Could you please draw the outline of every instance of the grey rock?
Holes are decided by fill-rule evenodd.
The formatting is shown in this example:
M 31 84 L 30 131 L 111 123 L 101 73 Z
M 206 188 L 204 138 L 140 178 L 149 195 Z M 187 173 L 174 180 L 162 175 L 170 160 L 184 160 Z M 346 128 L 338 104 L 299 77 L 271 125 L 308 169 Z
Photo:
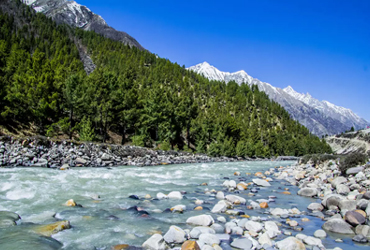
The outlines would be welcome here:
M 261 223 L 252 221 L 249 221 L 245 223 L 244 227 L 249 231 L 257 232 L 257 233 L 261 231 L 263 228 Z
M 298 191 L 298 195 L 304 196 L 307 197 L 313 197 L 317 195 L 318 193 L 317 189 L 309 188 L 303 188 Z
M 351 211 L 356 209 L 356 201 L 350 200 L 342 200 L 339 202 L 339 206 L 340 210 L 344 210 Z
M 270 187 L 271 185 L 270 183 L 265 180 L 259 179 L 253 179 L 253 181 L 252 179 L 253 183 L 259 186 L 266 187 Z
M 327 231 L 340 234 L 354 234 L 354 233 L 351 226 L 346 222 L 342 219 L 332 219 L 327 221 L 323 224 L 322 228 Z
M 238 239 L 234 239 L 234 240 L 231 244 L 232 247 L 239 249 L 247 250 L 251 250 L 253 246 L 253 244 L 251 240 L 244 238 L 240 238 Z
M 185 235 L 186 237 L 185 231 L 180 228 L 176 226 L 171 226 L 167 232 L 164 236 L 164 240 L 168 243 L 178 243 L 176 244 L 183 243 L 185 240 Z
M 197 227 L 193 228 L 190 232 L 190 237 L 196 239 L 198 239 L 201 234 L 214 234 L 216 233 L 215 230 L 209 227 Z
M 312 203 L 306 208 L 312 211 L 321 211 L 325 208 L 319 203 Z
M 164 250 L 169 249 L 169 248 L 166 243 L 163 237 L 159 234 L 154 234 L 147 240 L 142 244 L 142 246 L 144 249 L 153 250 Z
M 206 234 L 202 234 L 199 236 L 199 240 L 203 242 L 208 245 L 213 246 L 211 245 L 215 244 L 219 245 L 220 244 L 220 240 L 215 234 L 211 234 L 207 233 Z
M 289 237 L 285 239 L 277 242 L 276 243 L 277 248 L 281 250 L 306 250 L 306 248 L 302 241 L 294 237 Z
M 201 226 L 209 226 L 213 224 L 214 223 L 214 219 L 209 215 L 200 215 L 198 216 L 194 216 L 187 219 L 186 223 L 189 224 Z
M 314 236 L 318 238 L 326 238 L 327 236 L 326 232 L 324 230 L 318 229 L 320 230 L 316 230 L 314 233 Z
M 363 171 L 364 167 L 358 166 L 360 167 L 355 167 L 347 169 L 346 173 L 347 175 L 356 174 L 362 171 Z
M 360 225 L 365 223 L 366 219 L 363 215 L 357 212 L 353 211 L 348 211 L 347 213 L 346 211 L 345 218 L 346 222 L 353 226 L 355 226 Z
M 368 225 L 358 225 L 355 229 L 356 234 L 360 234 L 365 236 L 366 237 L 370 238 L 370 226 Z
M 354 236 L 352 240 L 355 242 L 362 243 L 367 243 L 368 241 L 368 239 L 363 235 L 359 234 L 359 235 Z
M 339 184 L 336 189 L 337 189 L 337 193 L 343 195 L 347 195 L 350 191 L 349 187 L 343 184 Z

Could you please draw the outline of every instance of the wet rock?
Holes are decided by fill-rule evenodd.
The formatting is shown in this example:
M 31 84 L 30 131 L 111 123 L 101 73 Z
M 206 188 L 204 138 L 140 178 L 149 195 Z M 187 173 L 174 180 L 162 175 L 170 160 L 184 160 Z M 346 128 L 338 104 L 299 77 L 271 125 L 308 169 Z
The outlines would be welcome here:
M 221 200 L 225 199 L 224 193 L 221 191 L 219 191 L 218 193 L 217 191 L 216 198 Z
M 351 239 L 355 242 L 362 243 L 367 243 L 368 241 L 368 239 L 363 235 L 360 234 L 355 236 Z
M 142 246 L 144 249 L 153 250 L 165 250 L 169 249 L 169 248 L 166 243 L 163 237 L 159 234 L 153 234 L 149 239 L 144 242 Z
M 266 245 L 271 246 L 273 245 L 271 240 L 267 232 L 264 233 L 259 237 L 258 242 L 262 245 Z
M 139 200 L 139 197 L 136 195 L 130 195 L 129 198 L 132 199 Z
M 33 231 L 39 234 L 49 237 L 52 235 L 64 230 L 69 229 L 71 228 L 70 223 L 69 221 L 59 221 L 54 223 L 46 225 L 37 226 L 31 229 Z
M 182 245 L 181 250 L 200 250 L 200 248 L 197 242 L 195 241 L 187 240 L 189 241 L 185 241 Z
M 249 221 L 245 223 L 244 227 L 249 231 L 260 232 L 263 228 L 261 223 L 252 221 Z
M 290 220 L 286 222 L 289 226 L 294 227 L 298 226 L 298 222 L 294 220 Z
M 180 228 L 176 226 L 171 226 L 167 232 L 164 236 L 163 239 L 168 243 L 183 243 L 185 240 L 185 235 L 186 237 L 185 231 Z
M 317 189 L 311 188 L 303 188 L 298 191 L 298 195 L 304 196 L 307 197 L 313 197 L 317 195 L 318 193 Z
M 314 233 L 314 236 L 317 238 L 326 238 L 327 235 L 325 231 L 320 229 L 318 231 L 317 229 Z
M 327 221 L 323 224 L 322 228 L 327 231 L 340 234 L 354 234 L 354 233 L 350 225 L 342 219 L 337 218 L 335 219 L 331 219 Z
M 26 233 L 23 231 L 11 232 L 7 231 L 3 231 L 0 235 L 0 249 L 8 250 L 19 249 L 25 249 L 29 250 L 33 249 L 42 250 L 59 250 L 62 248 L 63 244 L 53 238 L 41 236 L 37 234 L 33 233 Z M 17 248 L 14 247 L 17 246 Z
M 322 241 L 319 239 L 311 236 L 307 236 L 307 237 L 303 239 L 303 242 L 306 244 L 310 246 L 322 246 Z
M 216 233 L 215 230 L 209 227 L 204 227 L 200 226 L 202 227 L 197 227 L 193 228 L 190 232 L 190 237 L 194 239 L 198 239 L 201 234 L 214 234 Z
M 212 246 L 214 244 L 220 245 L 220 241 L 218 237 L 214 234 L 206 233 L 207 234 L 202 234 L 199 236 L 199 240 L 208 245 Z
M 294 237 L 289 237 L 285 239 L 277 242 L 276 243 L 277 248 L 281 250 L 306 250 L 306 248 L 302 241 Z
M 184 213 L 182 212 L 186 210 L 186 206 L 184 205 L 177 205 L 173 207 L 172 206 L 171 211 L 175 213 L 175 212 L 180 213 Z
M 226 212 L 226 210 L 230 207 L 227 203 L 226 201 L 222 200 L 220 201 L 215 205 L 211 211 L 213 213 L 222 213 Z
M 215 223 L 211 225 L 211 227 L 215 232 L 215 233 L 219 234 L 223 234 L 225 231 L 225 229 L 222 225 Z
M 358 225 L 355 229 L 356 234 L 360 234 L 365 236 L 366 237 L 370 238 L 370 226 L 368 225 Z
M 312 211 L 321 211 L 325 208 L 319 203 L 312 203 L 306 208 Z
M 370 200 L 370 192 L 367 192 L 363 194 L 363 198 L 367 200 Z
M 253 181 L 252 179 L 253 183 L 259 186 L 266 187 L 270 187 L 271 185 L 268 181 L 260 179 L 253 179 Z
M 236 186 L 236 182 L 233 180 L 227 180 L 223 183 L 223 187 L 224 186 L 228 188 L 234 188 L 235 190 Z
M 161 200 L 162 199 L 167 199 L 168 197 L 168 196 L 160 192 L 161 193 L 157 193 L 156 197 L 158 197 L 156 198 Z
M 230 202 L 234 204 L 245 204 L 246 202 L 247 201 L 243 198 L 235 195 L 228 195 L 224 198 Z
M 179 199 L 179 200 L 183 199 L 183 194 L 182 196 L 181 192 L 177 191 L 172 191 L 174 192 L 171 192 L 168 194 L 168 198 L 171 199 Z
M 366 218 L 361 214 L 357 212 L 353 211 L 348 211 L 347 213 L 346 211 L 345 218 L 344 216 L 346 222 L 347 222 L 351 225 L 355 227 L 358 225 L 364 224 L 366 220 Z
M 209 215 L 201 215 L 197 216 L 191 217 L 187 219 L 186 223 L 189 224 L 200 226 L 209 226 L 213 224 L 214 223 L 214 219 Z
M 77 206 L 77 205 L 73 199 L 68 200 L 65 204 L 65 206 L 73 207 Z
M 275 216 L 287 215 L 289 214 L 288 210 L 280 208 L 275 208 L 271 210 L 270 213 Z
M 234 239 L 232 243 L 230 245 L 235 248 L 240 249 L 247 250 L 251 250 L 253 246 L 253 244 L 251 240 L 250 239 L 242 238 L 236 238 L 238 239 Z
M 0 228 L 4 228 L 9 226 L 13 226 L 16 225 L 16 221 L 17 221 L 22 218 L 17 214 L 12 212 L 6 211 L 0 211 Z

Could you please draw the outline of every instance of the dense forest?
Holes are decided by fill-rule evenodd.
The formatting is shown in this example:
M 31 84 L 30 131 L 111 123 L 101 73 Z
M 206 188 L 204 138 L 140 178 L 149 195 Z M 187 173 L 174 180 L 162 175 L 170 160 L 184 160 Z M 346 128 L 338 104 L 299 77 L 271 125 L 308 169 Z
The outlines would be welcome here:
M 8 129 L 27 128 L 35 133 L 52 137 L 65 136 L 78 140 L 107 142 L 119 138 L 121 144 L 130 143 L 141 146 L 177 149 L 215 155 L 268 157 L 278 155 L 299 155 L 330 152 L 330 148 L 324 141 L 310 134 L 308 130 L 290 117 L 286 111 L 256 87 L 245 84 L 239 85 L 234 82 L 226 83 L 209 80 L 180 66 L 147 51 L 143 51 L 103 37 L 93 32 L 88 32 L 62 25 L 58 25 L 44 15 L 34 11 L 17 0 L 8 0 L 0 6 L 0 76 L 0 124 Z M 85 72 L 83 63 L 80 59 L 79 49 L 88 54 L 97 67 L 90 75 Z

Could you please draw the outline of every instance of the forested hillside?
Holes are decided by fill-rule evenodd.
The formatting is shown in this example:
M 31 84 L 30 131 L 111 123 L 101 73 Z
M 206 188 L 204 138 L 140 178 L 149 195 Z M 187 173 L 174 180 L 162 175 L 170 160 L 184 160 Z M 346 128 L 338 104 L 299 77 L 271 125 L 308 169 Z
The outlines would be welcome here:
M 330 148 L 324 141 L 310 134 L 306 128 L 290 118 L 289 114 L 278 104 L 269 100 L 266 94 L 255 86 L 251 88 L 245 84 L 239 85 L 234 82 L 225 83 L 209 80 L 176 64 L 148 52 L 129 47 L 121 43 L 103 37 L 93 32 L 88 32 L 62 25 L 57 25 L 42 14 L 38 14 L 17 0 L 8 0 L 0 2 L 0 30 L 0 100 L 1 124 L 8 129 L 21 128 L 31 130 L 35 133 L 53 137 L 63 135 L 82 140 L 109 141 L 112 135 L 121 138 L 121 143 L 132 142 L 136 145 L 151 147 L 159 145 L 217 155 L 236 156 L 251 156 L 298 155 L 329 152 Z M 93 73 L 86 75 L 77 47 L 84 50 L 92 59 L 96 67 Z

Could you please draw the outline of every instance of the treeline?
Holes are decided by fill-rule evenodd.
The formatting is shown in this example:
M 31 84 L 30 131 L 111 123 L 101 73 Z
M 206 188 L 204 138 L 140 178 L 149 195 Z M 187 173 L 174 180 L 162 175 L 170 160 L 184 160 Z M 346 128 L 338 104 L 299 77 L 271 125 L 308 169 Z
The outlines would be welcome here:
M 16 16 L 2 12 L 0 16 L 0 102 L 1 124 L 6 125 L 35 127 L 37 133 L 49 136 L 67 135 L 72 138 L 83 140 L 108 141 L 112 134 L 119 135 L 122 143 L 131 142 L 136 145 L 187 150 L 214 155 L 268 157 L 278 155 L 300 155 L 329 152 L 330 148 L 324 141 L 310 134 L 306 128 L 290 118 L 289 114 L 279 105 L 268 98 L 266 94 L 255 87 L 242 84 L 211 81 L 178 65 L 149 52 L 131 48 L 121 43 L 107 39 L 93 32 L 87 32 L 62 25 L 57 25 L 42 14 L 36 14 L 33 10 L 17 1 L 9 1 L 18 5 Z M 89 76 L 85 73 L 76 44 L 78 42 L 98 66 Z

